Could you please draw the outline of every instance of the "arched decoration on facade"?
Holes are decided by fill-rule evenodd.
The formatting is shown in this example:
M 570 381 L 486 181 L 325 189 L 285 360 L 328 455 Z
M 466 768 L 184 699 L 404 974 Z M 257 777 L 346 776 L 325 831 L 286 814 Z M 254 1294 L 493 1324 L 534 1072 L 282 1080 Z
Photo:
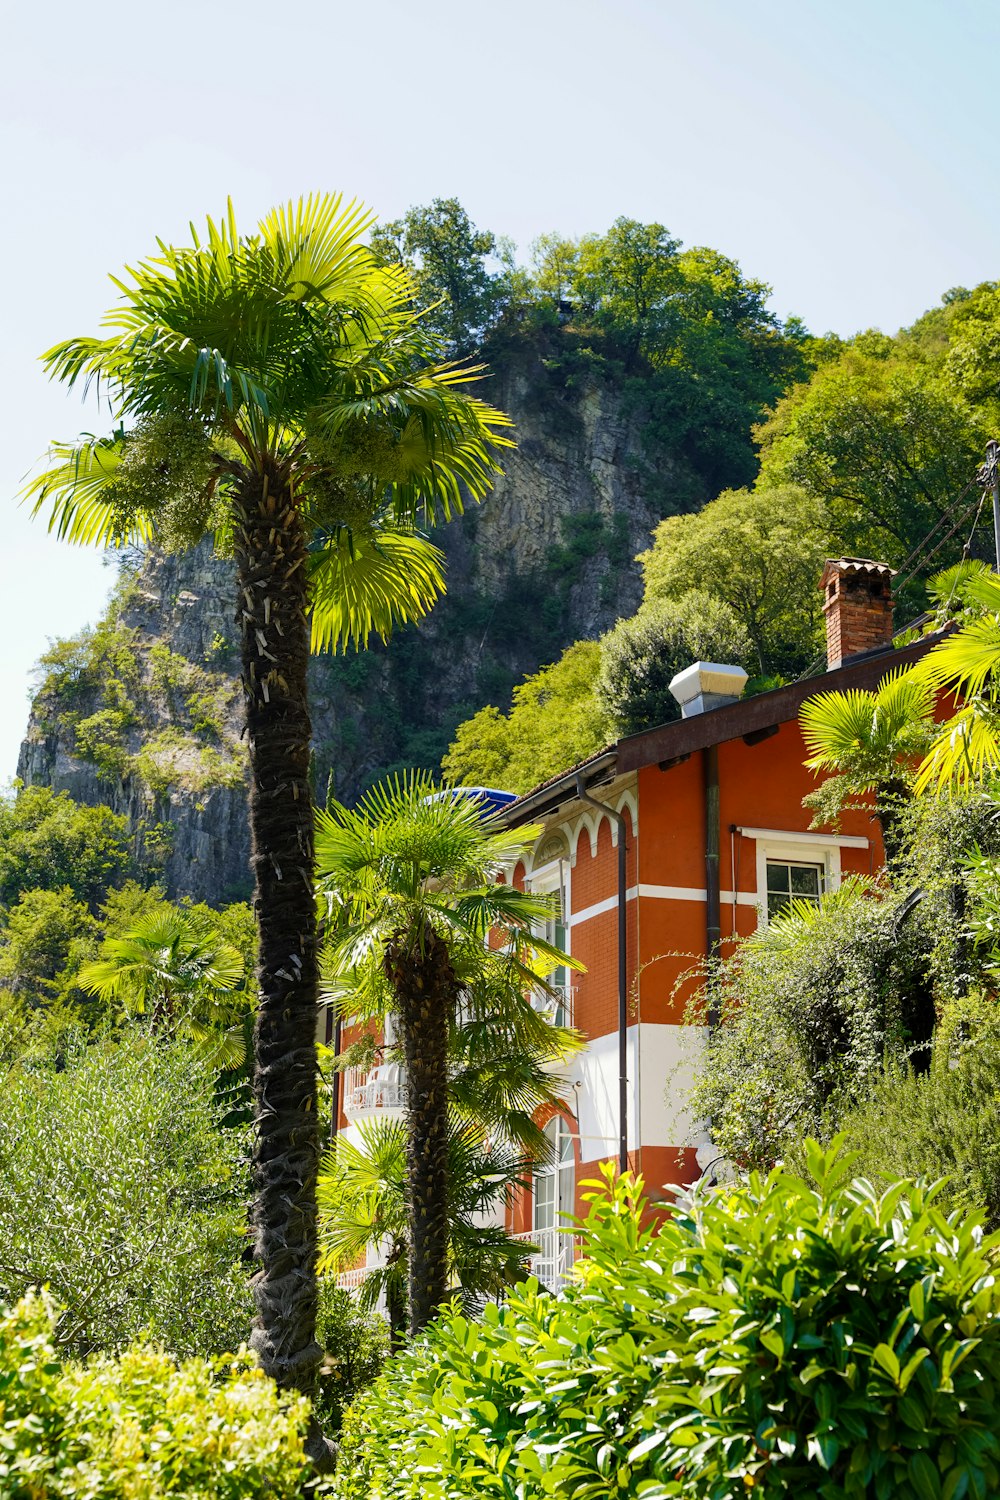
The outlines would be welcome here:
M 627 812 L 630 823 L 630 836 L 635 837 L 637 833 L 638 821 L 638 805 L 636 791 L 632 788 L 626 788 L 615 801 L 616 810 L 623 814 Z M 617 842 L 617 828 L 614 833 Z
M 585 831 L 589 840 L 590 858 L 596 858 L 601 824 L 608 821 L 613 849 L 617 847 L 619 832 L 617 821 L 595 810 L 588 810 L 580 815 L 571 826 L 569 834 L 569 845 L 571 852 L 571 862 L 575 863 L 579 850 L 579 841 Z M 631 825 L 629 836 L 633 838 L 637 835 L 638 815 L 638 806 L 635 788 L 629 787 L 621 791 L 615 799 L 607 804 L 620 813 L 627 813 Z
M 597 852 L 599 827 L 604 815 L 593 812 L 587 812 L 581 816 L 574 826 L 571 836 L 571 846 L 574 852 L 574 858 L 578 856 L 580 841 L 585 833 L 588 837 L 590 858 L 596 858 Z
M 549 831 L 541 836 L 531 855 L 527 873 L 532 873 L 559 861 L 567 861 L 570 856 L 570 845 L 565 833 L 558 829 Z

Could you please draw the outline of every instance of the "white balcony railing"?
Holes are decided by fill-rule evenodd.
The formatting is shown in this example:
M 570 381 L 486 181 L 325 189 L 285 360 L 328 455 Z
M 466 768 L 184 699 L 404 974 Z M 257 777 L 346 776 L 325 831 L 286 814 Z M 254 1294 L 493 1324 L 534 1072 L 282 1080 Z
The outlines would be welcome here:
M 372 1268 L 364 1266 L 347 1269 L 338 1273 L 335 1279 L 336 1286 L 342 1290 L 357 1291 L 371 1272 Z
M 554 1294 L 561 1292 L 569 1276 L 576 1256 L 579 1243 L 578 1237 L 564 1230 L 554 1227 L 538 1229 L 510 1236 L 516 1240 L 537 1246 L 537 1252 L 530 1257 L 530 1274 L 536 1277 L 542 1286 Z
M 358 1068 L 350 1068 L 344 1071 L 344 1112 L 351 1121 L 375 1111 L 401 1111 L 406 1108 L 407 1093 L 400 1066 L 396 1063 L 380 1066 L 370 1071 Z
M 532 1004 L 535 1009 L 546 1015 L 552 1024 L 561 1027 L 573 1027 L 575 1023 L 575 1005 L 577 985 L 551 985 L 550 992 L 540 991 L 532 993 Z

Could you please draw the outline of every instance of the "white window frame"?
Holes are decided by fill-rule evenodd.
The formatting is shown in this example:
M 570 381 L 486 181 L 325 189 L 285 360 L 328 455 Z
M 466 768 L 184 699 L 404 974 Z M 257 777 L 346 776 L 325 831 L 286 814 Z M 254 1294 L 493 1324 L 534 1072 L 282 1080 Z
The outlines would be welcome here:
M 576 1172 L 576 1155 L 573 1146 L 573 1131 L 564 1117 L 557 1112 L 543 1128 L 553 1147 L 551 1161 L 536 1165 L 532 1175 L 532 1231 L 536 1233 L 562 1229 L 572 1222 L 575 1204 Z M 541 1180 L 552 1181 L 552 1225 L 542 1225 L 538 1223 L 539 1184 Z M 562 1146 L 569 1141 L 569 1155 L 564 1159 L 562 1155 Z M 564 1196 L 569 1198 L 564 1206 Z
M 837 890 L 842 879 L 841 848 L 869 848 L 869 839 L 857 836 L 837 836 L 786 831 L 742 828 L 738 830 L 743 837 L 754 837 L 756 846 L 756 900 L 759 928 L 768 926 L 767 897 L 767 862 L 819 865 L 822 870 L 822 894 Z
M 571 934 L 571 898 L 570 883 L 571 877 L 569 861 L 560 857 L 533 871 L 526 879 L 527 888 L 534 894 L 549 895 L 556 893 L 561 895 L 561 925 L 563 929 L 563 950 L 568 954 L 572 953 Z M 571 977 L 574 971 L 567 967 L 564 987 L 568 993 L 563 1010 L 569 1018 L 562 1023 L 573 1025 L 573 988 Z M 537 1009 L 550 1010 L 553 1004 L 552 997 L 540 991 L 533 999 Z

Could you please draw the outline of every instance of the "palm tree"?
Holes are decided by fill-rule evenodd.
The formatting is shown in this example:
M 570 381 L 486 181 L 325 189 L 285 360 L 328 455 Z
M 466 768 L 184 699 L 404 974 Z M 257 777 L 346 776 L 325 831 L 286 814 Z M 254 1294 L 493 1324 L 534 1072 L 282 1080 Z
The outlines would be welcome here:
M 946 791 L 953 787 L 968 787 L 1000 772 L 1000 577 L 987 571 L 968 578 L 962 587 L 968 615 L 959 628 L 936 645 L 915 668 L 932 691 L 952 692 L 957 702 L 955 710 L 940 726 L 916 776 L 916 791 Z
M 805 800 L 825 818 L 842 808 L 847 798 L 873 794 L 875 816 L 881 828 L 888 862 L 898 854 L 900 812 L 912 789 L 914 767 L 928 740 L 934 709 L 934 692 L 926 680 L 910 669 L 892 671 L 874 691 L 855 689 L 817 694 L 802 705 L 799 720 L 809 757 L 805 763 L 810 769 L 833 772 L 833 788 L 828 784 Z
M 94 386 L 111 407 L 112 433 L 55 448 L 53 466 L 28 486 L 36 509 L 50 506 L 50 530 L 71 541 L 105 546 L 131 541 L 187 545 L 208 532 L 234 556 L 249 755 L 250 818 L 259 944 L 259 1005 L 255 1041 L 257 1318 L 251 1341 L 265 1369 L 283 1385 L 311 1391 L 321 1351 L 315 1339 L 316 1175 L 319 1153 L 315 1032 L 317 977 L 306 665 L 310 649 L 358 644 L 426 613 L 442 590 L 441 556 L 415 528 L 461 511 L 463 493 L 479 499 L 490 489 L 509 422 L 465 389 L 478 370 L 441 363 L 438 345 L 413 309 L 413 290 L 404 267 L 379 267 L 360 238 L 374 221 L 362 208 L 333 196 L 317 195 L 272 211 L 250 235 L 240 236 L 233 212 L 187 246 L 166 246 L 115 281 L 121 299 L 104 319 L 105 336 L 72 338 L 44 356 L 50 375 L 68 385 Z
M 82 966 L 77 981 L 80 987 L 103 1001 L 119 1002 L 129 1016 L 149 1014 L 152 1029 L 182 1032 L 211 1045 L 216 1062 L 230 1069 L 241 1065 L 245 1045 L 235 1000 L 244 978 L 244 964 L 239 952 L 213 932 L 203 930 L 176 908 L 164 907 L 144 915 L 122 937 L 106 939 L 101 957 Z
M 414 774 L 371 789 L 353 811 L 335 802 L 317 821 L 317 866 L 321 890 L 327 894 L 333 936 L 324 967 L 331 999 L 358 1016 L 381 1018 L 391 1012 L 398 1025 L 407 1080 L 407 1171 L 410 1333 L 419 1334 L 444 1302 L 448 1285 L 448 1172 L 450 1037 L 461 1006 L 475 1004 L 476 991 L 506 994 L 513 1004 L 530 1010 L 527 992 L 545 985 L 544 973 L 573 961 L 538 937 L 532 929 L 552 911 L 549 899 L 517 891 L 506 878 L 517 859 L 538 834 L 538 828 L 505 831 L 483 813 L 481 800 L 466 794 L 440 791 L 430 778 Z M 497 967 L 505 971 L 505 982 L 481 985 L 482 976 Z
M 394 1349 L 404 1340 L 409 1260 L 406 1166 L 407 1127 L 403 1119 L 375 1119 L 358 1124 L 358 1143 L 340 1135 L 321 1166 L 318 1189 L 322 1272 L 333 1274 L 353 1266 L 372 1248 L 382 1249 L 382 1264 L 367 1271 L 358 1292 L 361 1305 L 372 1309 L 384 1295 Z M 483 1223 L 483 1216 L 512 1202 L 516 1191 L 530 1181 L 531 1161 L 500 1140 L 490 1138 L 483 1126 L 452 1115 L 448 1137 L 448 1282 L 470 1314 L 525 1276 L 532 1247 L 509 1236 L 502 1227 Z

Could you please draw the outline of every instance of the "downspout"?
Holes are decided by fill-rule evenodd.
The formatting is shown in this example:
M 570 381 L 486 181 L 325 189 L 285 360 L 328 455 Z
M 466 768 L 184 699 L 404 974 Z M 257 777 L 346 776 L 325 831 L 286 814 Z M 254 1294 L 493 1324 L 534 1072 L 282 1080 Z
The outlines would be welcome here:
M 627 945 L 627 870 L 626 821 L 624 815 L 589 795 L 584 786 L 582 774 L 576 775 L 576 792 L 580 801 L 606 814 L 618 825 L 618 1029 L 619 1084 L 619 1171 L 624 1174 L 628 1169 L 628 1113 L 627 1034 L 628 1010 Z
M 714 744 L 702 751 L 703 767 L 705 822 L 705 855 L 707 900 L 706 911 L 706 951 L 709 962 L 710 985 L 714 966 L 721 952 L 720 852 L 720 795 L 718 749 Z M 715 1030 L 720 1019 L 718 1002 L 714 995 L 709 999 L 708 1022 L 710 1030 Z

